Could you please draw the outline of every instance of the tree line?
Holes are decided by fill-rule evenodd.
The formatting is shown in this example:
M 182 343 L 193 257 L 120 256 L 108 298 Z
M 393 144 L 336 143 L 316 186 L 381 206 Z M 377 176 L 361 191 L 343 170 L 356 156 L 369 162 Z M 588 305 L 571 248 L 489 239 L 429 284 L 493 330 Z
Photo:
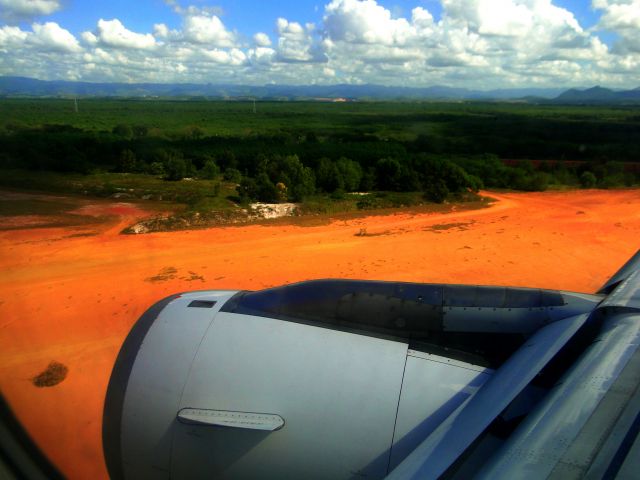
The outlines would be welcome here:
M 313 132 L 282 132 L 245 136 L 208 136 L 196 127 L 177 139 L 150 135 L 147 126 L 118 124 L 109 131 L 98 132 L 65 125 L 45 125 L 40 127 L 8 129 L 0 137 L 0 167 L 87 173 L 101 171 L 151 174 L 173 181 L 188 177 L 225 180 L 236 184 L 239 197 L 244 200 L 258 200 L 268 202 L 299 201 L 318 192 L 338 196 L 346 192 L 369 191 L 422 191 L 428 200 L 441 203 L 451 194 L 488 188 L 505 188 L 528 191 L 545 190 L 550 183 L 589 187 L 609 187 L 635 184 L 637 173 L 627 171 L 624 164 L 604 158 L 587 162 L 577 166 L 567 166 L 561 161 L 535 166 L 526 160 L 515 165 L 506 165 L 490 150 L 473 152 L 443 144 L 438 138 L 419 135 L 412 140 L 392 140 L 376 135 L 359 132 L 340 132 L 320 138 Z

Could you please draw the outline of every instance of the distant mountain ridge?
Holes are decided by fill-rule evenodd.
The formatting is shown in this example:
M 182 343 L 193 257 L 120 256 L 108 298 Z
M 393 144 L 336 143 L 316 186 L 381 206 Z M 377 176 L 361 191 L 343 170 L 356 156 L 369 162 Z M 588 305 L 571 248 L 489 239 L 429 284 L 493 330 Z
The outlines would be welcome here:
M 600 87 L 583 90 L 575 89 L 564 91 L 560 88 L 526 88 L 483 90 L 476 90 L 443 86 L 433 86 L 420 88 L 374 85 L 370 84 L 358 85 L 345 84 L 331 85 L 267 85 L 261 86 L 187 83 L 181 84 L 139 83 L 100 83 L 65 81 L 45 81 L 24 77 L 2 76 L 0 80 L 0 96 L 7 97 L 33 96 L 38 97 L 76 96 L 105 97 L 166 97 L 185 98 L 244 99 L 248 98 L 282 100 L 332 100 L 339 99 L 362 100 L 458 100 L 519 101 L 533 103 L 633 103 L 640 102 L 640 87 L 633 90 L 623 91 L 616 91 Z
M 640 87 L 632 90 L 620 91 L 616 91 L 598 86 L 596 86 L 585 90 L 571 89 L 564 92 L 554 99 L 554 103 L 575 104 L 595 104 L 602 103 L 606 104 L 615 103 L 640 103 Z

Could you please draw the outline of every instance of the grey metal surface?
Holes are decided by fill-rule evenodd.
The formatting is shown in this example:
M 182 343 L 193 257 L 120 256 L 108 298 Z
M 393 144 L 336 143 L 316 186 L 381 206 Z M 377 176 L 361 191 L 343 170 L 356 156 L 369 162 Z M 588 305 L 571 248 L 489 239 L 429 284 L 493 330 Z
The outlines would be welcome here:
M 222 307 L 223 312 L 236 313 L 282 319 L 295 322 L 316 322 L 318 326 L 338 329 L 357 328 L 363 333 L 383 333 L 406 338 L 429 337 L 429 332 L 516 333 L 531 334 L 543 325 L 564 318 L 591 311 L 604 297 L 600 296 L 537 289 L 466 285 L 420 284 L 350 280 L 314 280 L 252 292 L 243 292 Z
M 122 416 L 121 436 L 122 459 L 125 478 L 137 479 L 152 478 L 169 478 L 172 436 L 172 432 L 182 392 L 192 363 L 202 339 L 220 305 L 235 292 L 197 292 L 183 295 L 169 303 L 161 312 L 147 333 L 135 359 L 125 394 Z M 188 304 L 195 299 L 219 301 L 215 308 L 188 308 Z
M 445 305 L 443 309 L 443 330 L 457 332 L 523 333 L 532 334 L 543 326 L 561 319 L 589 312 L 602 300 L 601 296 L 574 293 L 570 292 L 560 292 L 564 304 L 559 306 L 523 307 L 501 307 L 497 304 L 493 306 L 482 306 L 465 307 Z M 459 303 L 452 298 L 448 301 L 453 304 Z M 549 292 L 541 290 L 540 294 Z M 509 288 L 504 290 L 510 292 Z
M 623 464 L 618 472 L 616 476 L 616 480 L 637 480 L 640 476 L 640 436 L 636 436 L 635 440 L 630 449 Z
M 346 478 L 358 476 L 381 479 L 386 473 L 407 350 L 405 343 L 391 341 L 274 319 L 220 312 L 206 335 L 190 373 L 179 408 L 193 408 L 274 413 L 285 419 L 285 426 L 278 431 L 266 432 L 219 427 L 177 425 L 172 452 L 172 473 L 175 478 Z
M 401 462 L 461 404 L 478 390 L 490 377 L 493 371 L 489 369 L 435 355 L 409 350 L 398 410 L 390 463 L 390 469 L 394 468 Z
M 595 409 L 564 453 L 550 474 L 549 479 L 579 479 L 588 477 L 590 473 L 591 478 L 601 478 L 617 471 L 624 458 L 619 458 L 619 463 L 614 459 L 620 453 L 624 453 L 620 449 L 632 423 L 639 411 L 638 399 L 632 405 L 631 398 L 637 397 L 636 393 L 640 382 L 640 351 L 636 349 L 634 354 L 616 379 L 607 390 Z M 602 472 L 598 476 L 593 468 L 597 459 L 601 460 Z M 611 438 L 611 451 L 604 447 Z M 625 413 L 631 413 L 634 418 L 629 418 Z
M 396 468 L 389 474 L 388 479 L 425 479 L 436 478 L 443 474 L 478 436 L 565 344 L 586 321 L 588 315 L 578 315 L 547 325 L 537 332 L 511 357 L 506 361 L 476 393 L 467 400 Z
M 594 418 L 594 426 L 603 428 L 604 423 L 598 417 L 592 417 L 598 406 L 638 347 L 640 335 L 640 317 L 632 314 L 617 315 L 607 320 L 601 333 L 558 384 L 523 422 L 505 444 L 502 450 L 496 454 L 480 473 L 479 478 L 493 479 L 498 478 L 548 478 L 557 467 L 559 477 L 579 474 L 588 468 L 597 449 L 593 449 L 594 441 L 604 441 L 607 432 L 599 431 L 595 428 L 588 431 L 583 443 L 575 441 L 591 417 Z M 605 405 L 603 413 L 614 405 Z M 564 465 L 558 465 L 566 454 Z M 601 435 L 602 439 L 594 438 L 593 435 Z
M 585 476 L 586 480 L 594 480 L 602 478 L 613 468 L 620 467 L 625 458 L 615 458 L 625 453 L 621 449 L 622 444 L 634 442 L 628 435 L 635 435 L 632 431 L 640 413 L 640 349 L 637 349 L 598 407 L 596 412 L 603 409 L 607 415 L 615 414 L 616 409 L 623 408 L 618 417 L 609 425 L 604 425 L 601 429 L 606 438 L 599 446 L 591 465 Z M 606 400 L 610 396 L 617 401 L 612 408 Z M 603 415 L 592 415 L 590 422 L 595 418 L 601 417 Z M 615 459 L 616 465 L 612 465 Z M 585 431 L 584 427 L 581 434 Z

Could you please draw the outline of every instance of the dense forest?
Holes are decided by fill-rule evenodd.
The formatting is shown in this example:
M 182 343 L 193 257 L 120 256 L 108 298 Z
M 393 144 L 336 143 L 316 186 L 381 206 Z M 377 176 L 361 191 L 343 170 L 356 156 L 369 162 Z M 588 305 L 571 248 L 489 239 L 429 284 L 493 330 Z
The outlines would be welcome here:
M 338 198 L 345 192 L 369 191 L 422 192 L 427 201 L 442 202 L 451 194 L 483 188 L 502 188 L 531 191 L 548 189 L 549 184 L 604 188 L 637 184 L 640 173 L 640 109 L 634 108 L 536 106 L 500 103 L 404 103 L 234 102 L 153 100 L 132 100 L 0 99 L 0 168 L 80 173 L 113 172 L 147 174 L 175 182 L 184 178 L 218 179 L 236 184 L 239 201 L 258 200 L 269 202 L 298 201 L 319 192 Z

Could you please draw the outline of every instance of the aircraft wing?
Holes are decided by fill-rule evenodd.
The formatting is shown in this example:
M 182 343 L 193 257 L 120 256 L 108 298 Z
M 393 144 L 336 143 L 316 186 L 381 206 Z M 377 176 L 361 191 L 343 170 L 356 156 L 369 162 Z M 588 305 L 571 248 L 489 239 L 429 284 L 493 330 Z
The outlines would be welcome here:
M 546 478 L 637 478 L 640 472 L 640 348 L 640 251 L 597 292 L 607 295 L 592 313 L 562 320 L 542 328 L 524 345 L 465 403 L 388 475 L 388 479 L 469 478 L 493 479 Z M 501 434 L 495 426 L 508 411 L 508 406 L 541 369 L 580 329 L 592 329 L 587 348 L 574 347 L 580 353 L 549 390 L 507 435 Z M 570 361 L 570 355 L 559 362 Z

